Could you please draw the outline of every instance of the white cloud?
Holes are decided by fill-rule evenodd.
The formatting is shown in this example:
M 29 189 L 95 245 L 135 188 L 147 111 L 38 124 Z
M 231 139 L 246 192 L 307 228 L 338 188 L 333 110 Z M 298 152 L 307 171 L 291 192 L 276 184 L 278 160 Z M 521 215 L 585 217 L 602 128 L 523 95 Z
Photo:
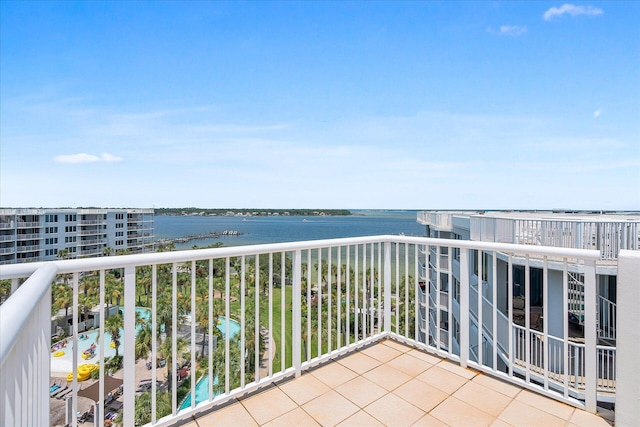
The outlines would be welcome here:
M 594 111 L 593 116 L 593 118 L 598 118 L 602 113 L 602 109 L 597 109 L 599 110 Z
M 557 16 L 568 14 L 572 16 L 583 15 L 590 15 L 594 16 L 603 14 L 603 10 L 599 8 L 591 6 L 577 6 L 570 4 L 564 4 L 559 7 L 552 7 L 543 14 L 543 18 L 548 21 L 552 19 Z
M 60 163 L 78 164 L 83 163 L 106 162 L 118 162 L 123 160 L 122 158 L 112 155 L 108 153 L 102 153 L 100 157 L 95 155 L 84 153 L 77 153 L 79 154 L 63 155 L 55 156 L 54 161 Z
M 500 26 L 498 30 L 494 30 L 494 29 L 490 27 L 486 30 L 492 34 L 498 35 L 515 36 L 519 36 L 527 32 L 526 26 L 508 25 Z
M 119 162 L 123 160 L 121 157 L 115 156 L 108 153 L 102 153 L 101 160 L 105 162 Z

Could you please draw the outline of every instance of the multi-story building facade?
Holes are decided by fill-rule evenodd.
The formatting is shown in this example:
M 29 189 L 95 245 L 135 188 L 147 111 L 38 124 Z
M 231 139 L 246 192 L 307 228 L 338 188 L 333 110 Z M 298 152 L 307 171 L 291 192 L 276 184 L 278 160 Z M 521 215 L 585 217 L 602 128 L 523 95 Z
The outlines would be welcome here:
M 595 264 L 595 283 L 585 283 L 585 263 L 551 257 L 518 257 L 498 251 L 472 251 L 462 259 L 460 250 L 449 247 L 446 243 L 424 247 L 419 267 L 420 285 L 420 339 L 444 351 L 459 354 L 460 344 L 460 303 L 461 283 L 468 283 L 469 321 L 468 335 L 470 356 L 478 363 L 496 367 L 504 372 L 533 376 L 535 380 L 554 388 L 554 382 L 562 381 L 553 372 L 563 372 L 567 364 L 574 382 L 570 395 L 582 399 L 582 381 L 585 374 L 581 369 L 585 339 L 585 307 L 590 306 L 590 301 L 585 300 L 585 285 L 597 288 L 595 302 L 598 355 L 598 401 L 612 403 L 615 390 L 617 262 L 618 252 L 623 249 L 636 250 L 640 247 L 640 215 L 632 213 L 595 214 L 591 213 L 449 211 L 425 211 L 418 214 L 418 222 L 426 226 L 426 236 L 431 238 L 599 250 L 600 258 Z M 462 275 L 468 276 L 463 282 Z
M 72 258 L 90 257 L 106 255 L 124 250 L 134 253 L 148 252 L 154 249 L 154 211 L 150 209 L 0 209 L 0 265 L 17 263 L 54 260 L 60 258 L 60 253 L 64 250 L 65 257 Z

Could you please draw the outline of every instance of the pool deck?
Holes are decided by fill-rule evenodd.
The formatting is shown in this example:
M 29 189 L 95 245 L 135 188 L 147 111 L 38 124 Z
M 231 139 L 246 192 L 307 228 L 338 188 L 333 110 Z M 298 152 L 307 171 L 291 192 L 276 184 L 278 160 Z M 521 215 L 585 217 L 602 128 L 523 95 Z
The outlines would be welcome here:
M 55 427 L 64 427 L 64 408 L 65 404 L 64 400 L 60 400 L 53 398 L 50 401 L 50 409 L 51 425 Z M 140 381 L 151 377 L 150 371 L 145 367 L 146 359 L 141 359 L 136 362 L 135 369 L 136 384 L 140 383 Z M 84 397 L 78 397 L 78 412 L 82 413 L 88 410 L 94 402 Z M 165 379 L 167 371 L 167 366 L 156 369 L 158 379 Z M 98 380 L 89 380 L 79 383 L 82 389 L 86 389 Z M 59 376 L 52 375 L 51 382 L 58 381 L 66 381 L 66 374 Z M 123 379 L 124 370 L 121 369 L 112 375 L 114 378 Z M 90 421 L 82 425 L 90 426 L 94 424 Z

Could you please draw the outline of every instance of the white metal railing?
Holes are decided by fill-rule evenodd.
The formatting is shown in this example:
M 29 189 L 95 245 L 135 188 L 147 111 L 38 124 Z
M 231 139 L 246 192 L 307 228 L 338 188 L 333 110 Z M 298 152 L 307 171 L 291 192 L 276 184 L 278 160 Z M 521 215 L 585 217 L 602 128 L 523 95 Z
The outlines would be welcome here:
M 640 222 L 636 220 L 588 220 L 564 219 L 560 220 L 487 217 L 478 215 L 470 217 L 471 239 L 483 241 L 582 249 L 598 249 L 601 253 L 601 260 L 613 260 L 617 259 L 619 251 L 624 249 L 635 250 L 640 249 Z
M 80 226 L 86 226 L 103 225 L 107 224 L 107 220 L 105 219 L 94 220 L 96 219 L 92 220 L 80 220 L 76 223 Z
M 17 234 L 16 236 L 18 241 L 23 240 L 39 240 L 44 238 L 41 234 L 37 233 L 31 233 L 29 234 Z
M 617 316 L 615 303 L 599 295 L 598 299 L 599 329 L 599 337 L 605 339 L 612 340 L 616 340 L 616 322 Z
M 50 362 L 50 287 L 56 274 L 65 277 L 73 291 L 70 388 L 72 413 L 77 413 L 78 364 L 82 363 L 83 344 L 79 339 L 79 298 L 85 286 L 97 286 L 98 306 L 104 315 L 107 287 L 119 286 L 123 319 L 121 346 L 123 370 L 122 424 L 170 425 L 288 375 L 300 375 L 301 371 L 384 337 L 390 337 L 593 412 L 602 380 L 597 367 L 614 373 L 615 348 L 596 347 L 596 313 L 586 310 L 584 345 L 569 343 L 566 311 L 558 315 L 565 319 L 563 335 L 550 336 L 547 311 L 542 332 L 532 330 L 527 317 L 524 329 L 514 324 L 511 313 L 507 317 L 491 303 L 479 304 L 470 261 L 472 255 L 490 254 L 489 268 L 512 270 L 514 259 L 545 258 L 544 298 L 548 298 L 550 287 L 560 287 L 567 296 L 567 265 L 584 272 L 585 306 L 596 306 L 595 263 L 600 253 L 591 251 L 399 236 L 372 236 L 368 237 L 66 260 L 7 266 L 0 269 L 0 279 L 28 279 L 0 308 L 2 339 L 0 343 L 0 412 L 3 425 L 32 424 L 30 420 L 48 418 Z M 451 293 L 435 291 L 436 303 L 454 305 L 455 310 L 431 310 L 418 286 L 419 264 L 428 265 L 426 245 L 459 250 L 460 301 L 451 301 Z M 148 320 L 153 331 L 148 349 L 150 361 L 164 358 L 170 369 L 165 379 L 153 362 L 149 369 L 151 410 L 148 419 L 136 419 L 136 390 L 142 379 L 135 375 L 136 311 L 137 301 L 148 302 Z M 103 314 L 98 325 L 100 350 L 93 360 L 98 363 L 99 381 L 103 383 L 107 361 L 104 355 L 107 330 Z M 490 280 L 483 292 L 496 302 L 498 285 L 508 289 L 508 306 L 512 306 L 513 276 L 499 283 L 496 274 L 489 274 Z M 187 387 L 178 384 L 176 362 L 193 379 Z M 555 380 L 555 358 L 574 368 Z M 196 401 L 196 383 L 206 385 L 204 402 Z M 564 272 L 561 282 L 549 282 L 548 270 Z M 106 414 L 104 390 L 100 393 L 98 413 Z M 20 333 L 25 322 L 33 323 L 33 334 Z M 549 354 L 548 340 L 558 340 L 556 353 Z M 512 333 L 504 333 L 504 317 L 511 326 Z M 615 386 L 615 377 L 607 376 L 609 390 Z M 508 361 L 506 369 L 499 368 L 498 358 Z M 217 317 L 227 320 L 219 333 Z M 234 320 L 239 334 L 233 335 L 230 320 Z M 430 286 L 440 288 L 440 274 Z M 444 276 L 451 284 L 453 271 Z M 529 275 L 524 283 L 528 295 Z M 25 350 L 32 354 L 25 363 Z
M 39 245 L 31 245 L 25 246 L 17 245 L 16 248 L 16 252 L 20 253 L 25 252 L 30 252 L 42 250 L 41 249 Z

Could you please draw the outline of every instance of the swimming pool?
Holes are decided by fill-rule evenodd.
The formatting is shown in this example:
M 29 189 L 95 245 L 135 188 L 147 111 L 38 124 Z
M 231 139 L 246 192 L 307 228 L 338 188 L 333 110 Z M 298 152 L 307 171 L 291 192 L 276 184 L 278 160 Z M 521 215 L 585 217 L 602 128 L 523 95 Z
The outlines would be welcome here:
M 195 390 L 196 396 L 196 405 L 204 401 L 208 400 L 209 380 L 208 375 L 204 375 L 196 384 Z M 230 318 L 229 323 L 229 330 L 231 337 L 240 332 L 240 324 Z M 227 321 L 225 317 L 220 317 L 217 327 L 223 334 L 225 337 L 226 325 Z M 191 395 L 190 392 L 177 410 L 180 410 L 191 407 Z M 214 376 L 213 384 L 218 385 L 218 378 Z M 214 391 L 214 397 L 216 394 Z
M 79 352 L 78 357 L 78 366 L 87 363 L 93 363 L 97 360 L 100 350 L 98 334 L 98 330 L 93 330 L 79 334 L 87 338 L 82 339 L 78 339 Z M 51 353 L 51 374 L 55 376 L 66 375 L 72 371 L 73 361 L 73 342 L 70 338 L 65 346 Z M 104 337 L 105 348 L 104 351 L 104 357 L 111 357 L 115 356 L 115 349 L 110 346 L 112 339 L 111 334 L 105 332 Z M 137 307 L 136 311 L 144 319 L 149 320 L 151 316 L 150 310 L 146 308 Z M 94 351 L 95 357 L 88 359 L 82 358 L 82 353 L 94 344 Z M 119 350 L 119 354 L 123 354 L 122 338 L 125 331 L 121 328 L 121 344 Z M 57 351 L 65 352 L 62 356 L 55 357 Z M 138 326 L 135 333 L 141 328 Z

